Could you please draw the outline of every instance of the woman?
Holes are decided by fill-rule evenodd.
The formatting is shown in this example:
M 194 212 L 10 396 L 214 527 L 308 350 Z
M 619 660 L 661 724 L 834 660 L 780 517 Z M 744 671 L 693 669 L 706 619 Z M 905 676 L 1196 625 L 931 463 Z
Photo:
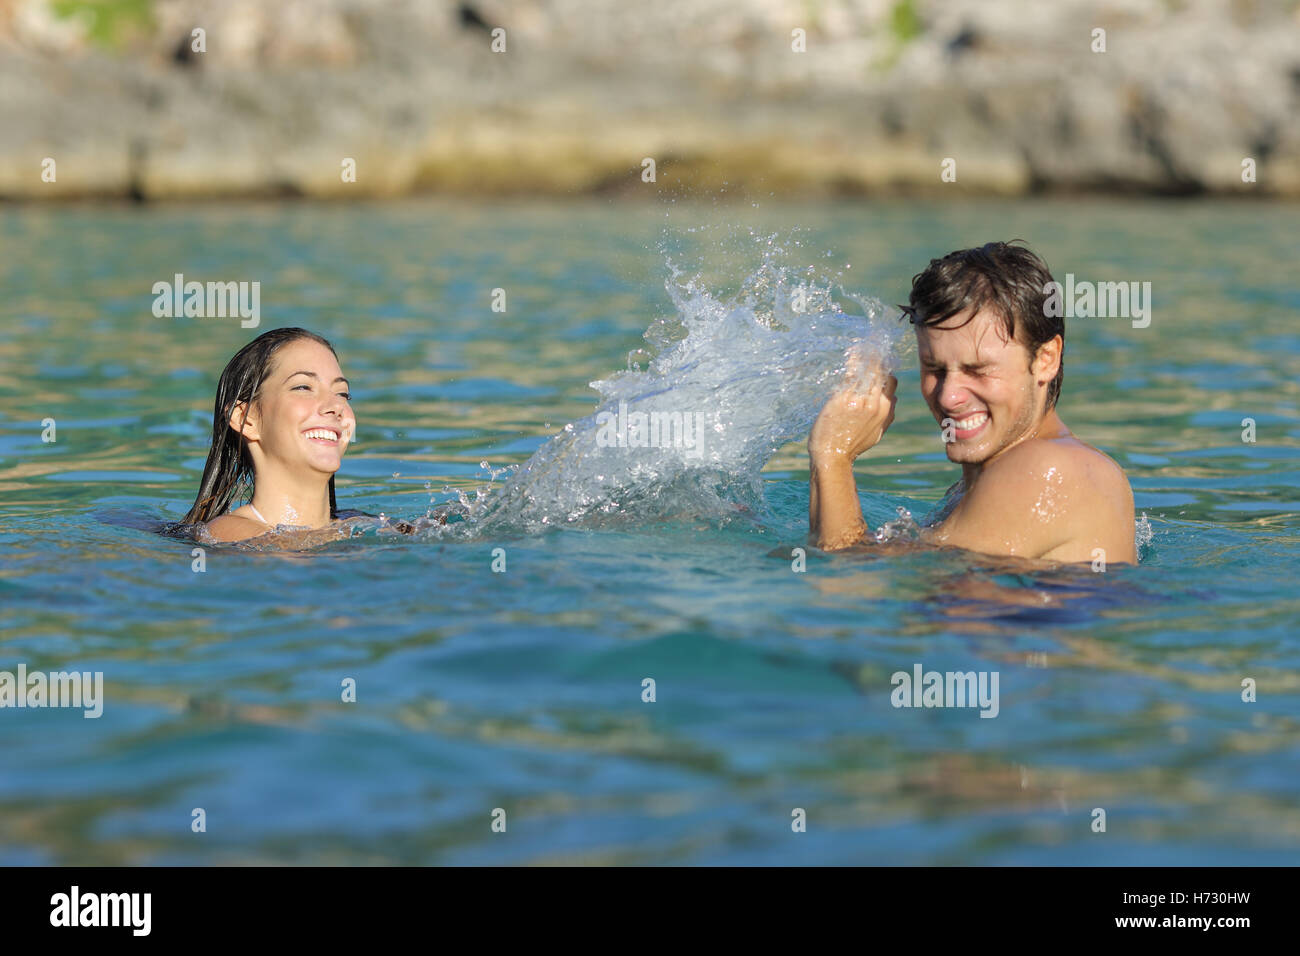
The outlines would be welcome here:
M 333 480 L 356 430 L 348 382 L 343 376 L 334 349 L 325 338 L 298 327 L 270 330 L 243 347 L 228 363 L 219 380 L 215 402 L 212 443 L 196 500 L 184 519 L 184 525 L 200 526 L 210 538 L 220 542 L 241 541 L 276 531 L 292 533 L 295 545 L 314 544 L 348 534 L 342 519 L 364 514 L 359 512 L 338 513 Z M 234 499 L 248 495 L 247 504 L 231 509 Z M 413 526 L 401 522 L 397 530 L 412 531 Z

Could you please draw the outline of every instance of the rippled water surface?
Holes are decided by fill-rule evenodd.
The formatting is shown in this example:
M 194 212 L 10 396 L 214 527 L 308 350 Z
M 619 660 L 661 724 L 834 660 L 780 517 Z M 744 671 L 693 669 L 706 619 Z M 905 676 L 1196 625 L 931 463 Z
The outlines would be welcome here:
M 1300 295 L 1293 275 L 1300 244 L 1295 209 L 1231 203 L 1087 202 L 680 206 L 413 203 L 339 206 L 13 207 L 0 211 L 0 601 L 0 669 L 103 671 L 105 712 L 0 709 L 0 863 L 1300 863 L 1300 656 L 1297 519 L 1300 478 Z M 341 506 L 412 518 L 456 494 L 502 484 L 482 469 L 519 465 L 566 424 L 591 416 L 599 397 L 587 384 L 625 368 L 651 322 L 672 314 L 663 244 L 703 259 L 719 290 L 749 273 L 742 244 L 716 241 L 719 222 L 740 233 L 801 235 L 792 258 L 841 272 L 846 290 L 898 303 L 930 257 L 995 238 L 1024 237 L 1062 277 L 1152 282 L 1153 322 L 1143 330 L 1122 319 L 1070 320 L 1061 417 L 1126 468 L 1153 535 L 1136 567 L 1026 573 L 958 553 L 809 556 L 805 573 L 793 573 L 789 549 L 806 544 L 807 472 L 799 443 L 784 446 L 761 473 L 765 506 L 721 519 L 683 514 L 434 539 L 369 534 L 300 555 L 213 548 L 196 574 L 189 545 L 150 530 L 189 508 L 206 451 L 216 377 L 231 354 L 259 330 L 302 324 L 331 338 L 351 383 L 360 429 L 337 481 Z M 895 426 L 857 468 L 869 521 L 930 509 L 956 477 L 906 365 Z M 174 276 L 261 282 L 261 328 L 244 330 L 236 319 L 154 319 L 151 287 Z M 924 669 L 999 672 L 1000 713 L 891 707 L 892 673 Z M 807 833 L 791 832 L 793 809 L 807 811 Z M 494 808 L 506 811 L 507 832 L 491 832 Z M 207 832 L 191 831 L 193 809 L 206 811 Z M 340 700 L 345 678 L 356 680 L 357 702 Z M 506 312 L 491 311 L 494 288 L 506 290 Z M 1094 807 L 1106 810 L 1106 833 L 1093 832 Z M 491 571 L 494 548 L 504 548 L 506 572 Z M 643 679 L 655 680 L 656 702 L 642 702 Z

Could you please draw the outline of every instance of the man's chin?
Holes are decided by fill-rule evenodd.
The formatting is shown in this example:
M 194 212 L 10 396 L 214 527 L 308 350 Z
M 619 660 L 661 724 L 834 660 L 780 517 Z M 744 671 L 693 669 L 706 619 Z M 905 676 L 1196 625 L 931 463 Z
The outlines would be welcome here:
M 947 456 L 951 462 L 959 464 L 981 464 L 991 456 L 989 450 L 981 445 L 970 445 L 960 442 L 950 443 L 946 446 Z

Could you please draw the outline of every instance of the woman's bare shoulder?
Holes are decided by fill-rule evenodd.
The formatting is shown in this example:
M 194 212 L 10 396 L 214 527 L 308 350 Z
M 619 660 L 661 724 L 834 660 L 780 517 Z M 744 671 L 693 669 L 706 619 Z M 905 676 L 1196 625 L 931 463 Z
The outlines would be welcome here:
M 209 534 L 217 541 L 239 541 L 254 537 L 263 533 L 267 530 L 263 524 L 252 519 L 233 513 L 229 513 L 219 516 L 208 523 L 206 527 Z

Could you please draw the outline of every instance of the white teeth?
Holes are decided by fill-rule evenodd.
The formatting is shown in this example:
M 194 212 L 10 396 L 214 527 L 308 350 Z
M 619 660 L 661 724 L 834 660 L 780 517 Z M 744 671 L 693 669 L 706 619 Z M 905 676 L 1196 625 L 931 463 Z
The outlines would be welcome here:
M 339 434 L 333 431 L 326 429 L 313 429 L 304 433 L 307 438 L 315 438 L 334 441 L 338 440 Z
M 965 431 L 978 427 L 987 421 L 989 416 L 985 413 L 978 413 L 965 419 L 953 421 L 957 429 Z

